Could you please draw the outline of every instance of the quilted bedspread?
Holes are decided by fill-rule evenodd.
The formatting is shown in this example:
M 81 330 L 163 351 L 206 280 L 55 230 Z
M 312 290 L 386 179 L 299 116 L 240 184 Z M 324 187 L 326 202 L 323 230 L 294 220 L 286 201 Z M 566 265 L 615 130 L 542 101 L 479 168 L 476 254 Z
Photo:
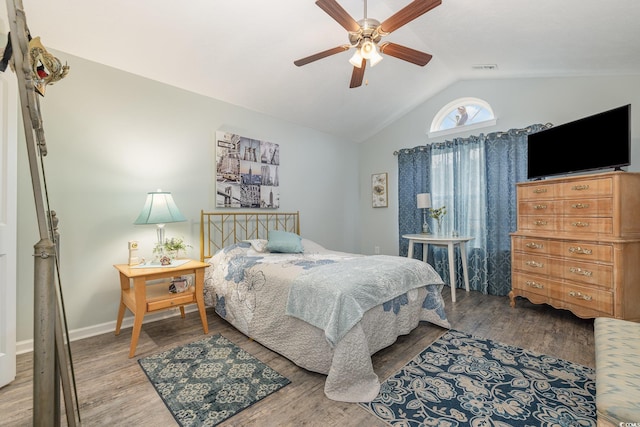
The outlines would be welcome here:
M 373 257 L 327 250 L 309 239 L 303 239 L 304 254 L 287 254 L 262 252 L 263 245 L 252 242 L 242 242 L 224 248 L 208 261 L 212 265 L 205 271 L 205 303 L 214 307 L 216 312 L 240 331 L 270 349 L 288 358 L 302 368 L 327 375 L 325 386 L 325 395 L 334 400 L 350 402 L 363 402 L 372 400 L 379 392 L 380 382 L 372 367 L 371 355 L 395 342 L 398 336 L 409 333 L 423 320 L 449 329 L 441 296 L 442 280 L 428 264 L 400 257 L 390 257 L 386 266 L 398 263 L 394 268 L 405 271 L 404 277 L 421 275 L 423 283 L 416 287 L 388 286 L 388 295 L 381 291 L 375 300 L 369 299 L 356 311 L 355 322 L 349 321 L 345 329 L 335 336 L 335 342 L 328 338 L 324 324 L 315 325 L 286 313 L 292 284 L 315 269 L 320 272 L 325 271 L 327 280 L 322 287 L 332 284 L 338 287 L 344 284 L 342 280 L 336 283 L 336 276 L 329 272 L 334 265 L 367 265 Z M 303 306 L 304 297 L 297 295 L 295 305 Z
M 376 256 L 364 256 L 336 261 L 312 268 L 296 277 L 291 284 L 287 304 L 287 314 L 301 319 L 324 330 L 327 339 L 333 347 L 361 319 L 366 311 L 395 298 L 413 289 L 429 284 L 442 284 L 441 278 L 427 263 L 395 256 L 378 255 Z

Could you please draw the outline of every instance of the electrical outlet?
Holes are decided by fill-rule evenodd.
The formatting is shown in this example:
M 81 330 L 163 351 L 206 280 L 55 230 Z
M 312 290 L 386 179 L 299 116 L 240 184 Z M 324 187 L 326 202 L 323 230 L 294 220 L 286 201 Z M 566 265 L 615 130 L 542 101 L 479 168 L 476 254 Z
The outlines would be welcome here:
M 378 246 L 374 246 L 374 254 L 378 255 L 379 253 L 380 255 L 380 247 Z

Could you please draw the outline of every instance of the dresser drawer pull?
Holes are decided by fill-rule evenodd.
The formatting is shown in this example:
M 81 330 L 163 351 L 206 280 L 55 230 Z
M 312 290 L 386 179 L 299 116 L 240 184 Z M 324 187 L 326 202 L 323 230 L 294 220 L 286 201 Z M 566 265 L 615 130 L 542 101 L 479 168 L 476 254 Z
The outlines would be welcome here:
M 592 296 L 584 294 L 580 293 L 582 292 L 570 291 L 569 294 L 569 296 L 588 301 L 592 300 Z
M 573 247 L 569 247 L 568 251 L 571 253 L 576 254 L 592 255 L 593 251 L 590 249 L 582 248 L 578 246 L 579 247 L 575 247 L 571 246 Z
M 535 261 L 529 260 L 531 261 L 526 261 L 526 265 L 530 266 L 531 267 L 538 268 L 542 268 L 543 267 L 543 263 L 540 263 Z
M 593 272 L 588 270 L 584 270 L 580 268 L 576 267 L 570 267 L 569 270 L 572 273 L 579 275 L 590 277 L 592 277 L 593 273 Z
M 588 227 L 589 225 L 589 223 L 587 222 L 582 222 L 579 221 L 571 223 L 572 226 L 577 227 L 583 228 L 584 227 Z
M 534 205 L 533 208 L 535 210 L 542 210 L 547 209 L 547 205 L 540 204 L 538 205 Z
M 578 191 L 587 190 L 589 189 L 589 185 L 587 184 L 583 185 L 576 185 L 571 187 L 572 190 Z
M 571 207 L 575 209 L 584 209 L 589 208 L 589 204 L 587 203 L 576 203 L 571 205 Z
M 525 246 L 530 249 L 542 249 L 544 245 L 533 242 L 530 242 L 525 245 Z
M 547 225 L 548 223 L 547 221 L 543 220 L 536 220 L 535 222 L 534 220 L 534 225 L 541 226 Z
M 533 193 L 538 194 L 542 193 L 546 193 L 547 191 L 547 189 L 545 188 L 537 188 L 533 190 Z
M 526 281 L 525 284 L 526 286 L 530 286 L 530 287 L 539 289 L 543 289 L 544 287 L 543 285 L 537 282 L 533 281 Z

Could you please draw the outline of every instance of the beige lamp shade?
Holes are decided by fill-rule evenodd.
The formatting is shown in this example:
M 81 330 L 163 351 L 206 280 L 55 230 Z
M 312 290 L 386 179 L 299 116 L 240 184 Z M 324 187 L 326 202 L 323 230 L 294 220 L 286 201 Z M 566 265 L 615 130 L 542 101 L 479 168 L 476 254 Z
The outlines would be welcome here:
M 431 206 L 431 200 L 430 193 L 419 193 L 421 194 L 417 194 L 417 208 L 422 209 L 430 208 Z

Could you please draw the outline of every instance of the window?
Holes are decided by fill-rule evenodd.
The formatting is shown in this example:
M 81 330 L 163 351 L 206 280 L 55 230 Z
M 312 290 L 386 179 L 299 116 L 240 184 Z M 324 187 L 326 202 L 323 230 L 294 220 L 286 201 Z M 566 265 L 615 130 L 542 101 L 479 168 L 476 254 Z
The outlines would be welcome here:
M 461 98 L 451 102 L 443 107 L 436 115 L 432 122 L 430 130 L 428 134 L 430 138 L 491 126 L 495 125 L 497 121 L 492 110 L 490 105 L 485 101 L 477 98 Z

